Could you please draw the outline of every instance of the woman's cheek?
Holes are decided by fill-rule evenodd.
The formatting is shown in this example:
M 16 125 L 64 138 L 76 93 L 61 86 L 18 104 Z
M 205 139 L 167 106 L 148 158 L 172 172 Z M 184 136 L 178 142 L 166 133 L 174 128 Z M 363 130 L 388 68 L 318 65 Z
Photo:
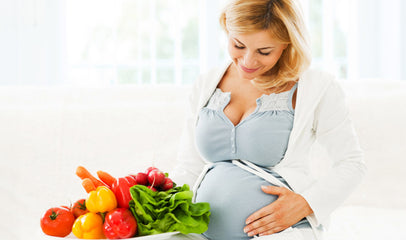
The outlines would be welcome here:
M 233 46 L 229 45 L 228 47 L 228 51 L 231 58 L 234 59 L 238 58 L 241 54 L 240 51 L 242 50 L 237 49 Z

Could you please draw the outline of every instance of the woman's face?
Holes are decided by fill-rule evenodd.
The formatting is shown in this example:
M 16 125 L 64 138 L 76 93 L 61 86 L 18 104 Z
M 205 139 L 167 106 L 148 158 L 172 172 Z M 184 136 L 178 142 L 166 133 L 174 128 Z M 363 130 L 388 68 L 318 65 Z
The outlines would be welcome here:
M 283 51 L 288 45 L 279 42 L 272 38 L 268 30 L 263 30 L 257 32 L 245 34 L 236 34 L 232 32 L 228 33 L 229 40 L 228 51 L 237 69 L 240 76 L 245 79 L 251 80 L 262 75 L 271 69 L 278 61 Z

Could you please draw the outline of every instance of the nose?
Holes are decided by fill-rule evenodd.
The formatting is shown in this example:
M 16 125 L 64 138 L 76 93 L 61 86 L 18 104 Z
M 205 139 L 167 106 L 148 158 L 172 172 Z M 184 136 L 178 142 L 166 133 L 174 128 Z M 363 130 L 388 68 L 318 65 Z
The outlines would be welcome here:
M 252 53 L 248 51 L 244 54 L 243 59 L 243 63 L 245 67 L 250 68 L 255 68 L 257 62 L 256 61 L 255 55 Z

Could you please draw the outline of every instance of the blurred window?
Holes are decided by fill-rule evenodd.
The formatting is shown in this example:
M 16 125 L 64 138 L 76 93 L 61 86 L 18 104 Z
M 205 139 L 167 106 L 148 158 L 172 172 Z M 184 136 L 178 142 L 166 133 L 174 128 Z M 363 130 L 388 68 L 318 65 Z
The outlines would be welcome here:
M 225 35 L 218 26 L 219 13 L 226 0 L 76 0 L 67 0 L 66 5 L 67 81 L 74 84 L 189 84 L 195 80 L 199 73 L 227 59 Z M 391 72 L 390 78 L 401 78 L 404 71 L 399 65 L 398 76 L 392 72 L 393 65 L 387 65 L 388 71 L 378 69 L 385 67 L 385 62 L 376 59 L 380 57 L 399 58 L 399 64 L 405 61 L 401 51 L 393 51 L 390 56 L 383 50 L 386 46 L 382 42 L 390 38 L 369 39 L 377 31 L 392 33 L 382 24 L 366 30 L 367 21 L 374 16 L 387 17 L 384 10 L 379 10 L 379 4 L 384 0 L 372 0 L 377 6 L 366 6 L 361 8 L 362 3 L 368 4 L 367 0 L 299 0 L 302 6 L 306 22 L 310 33 L 313 58 L 312 66 L 334 72 L 338 78 L 352 79 L 385 77 Z M 393 23 L 399 39 L 392 48 L 401 47 L 400 40 L 405 33 L 395 27 L 401 24 L 400 18 L 399 21 L 385 20 Z M 380 52 L 367 51 L 375 46 Z M 371 11 L 381 11 L 379 15 L 373 15 Z M 374 19 L 376 24 L 384 20 Z M 389 1 L 397 1 L 400 9 L 402 4 L 397 0 Z

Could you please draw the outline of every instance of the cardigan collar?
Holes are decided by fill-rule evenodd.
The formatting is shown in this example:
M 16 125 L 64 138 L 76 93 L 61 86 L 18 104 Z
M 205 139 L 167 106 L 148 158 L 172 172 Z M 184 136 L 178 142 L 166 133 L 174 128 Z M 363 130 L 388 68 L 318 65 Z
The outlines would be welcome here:
M 220 67 L 208 73 L 207 77 L 205 77 L 202 89 L 200 90 L 201 92 L 197 112 L 205 106 L 221 80 L 229 67 L 232 61 L 228 61 L 227 63 Z

